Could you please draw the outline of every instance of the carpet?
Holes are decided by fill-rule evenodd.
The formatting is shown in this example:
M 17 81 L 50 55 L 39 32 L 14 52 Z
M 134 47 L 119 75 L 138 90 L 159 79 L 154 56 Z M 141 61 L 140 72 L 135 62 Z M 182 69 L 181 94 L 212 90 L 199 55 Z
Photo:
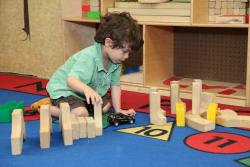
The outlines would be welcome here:
M 126 124 L 115 127 L 111 126 L 105 129 L 103 136 L 92 139 L 82 139 L 74 141 L 74 145 L 66 147 L 63 144 L 61 133 L 58 124 L 53 124 L 53 132 L 51 136 L 51 148 L 41 150 L 39 138 L 39 115 L 31 115 L 29 105 L 47 96 L 45 89 L 48 80 L 42 79 L 30 76 L 23 76 L 14 74 L 0 73 L 0 106 L 11 100 L 24 101 L 26 117 L 26 123 L 27 137 L 23 146 L 23 151 L 21 156 L 12 156 L 10 146 L 11 123 L 0 123 L 0 166 L 18 166 L 22 167 L 33 166 L 41 167 L 48 166 L 72 167 L 85 166 L 92 167 L 105 166 L 122 167 L 135 166 L 139 167 L 156 166 L 187 167 L 199 166 L 206 167 L 214 166 L 217 167 L 231 167 L 250 166 L 250 133 L 249 129 L 227 128 L 217 125 L 215 130 L 202 133 L 188 127 L 179 128 L 175 126 L 175 115 L 170 114 L 170 104 L 169 97 L 162 96 L 161 101 L 161 106 L 165 110 L 168 117 L 168 126 L 162 127 L 151 125 L 149 121 L 149 96 L 145 94 L 126 91 L 122 91 L 122 108 L 133 108 L 137 111 L 135 124 Z M 236 110 L 239 115 L 249 115 L 250 108 L 220 105 L 220 108 L 228 108 Z M 191 107 L 191 101 L 183 99 L 189 110 Z M 31 119 L 31 117 L 36 117 L 36 119 Z

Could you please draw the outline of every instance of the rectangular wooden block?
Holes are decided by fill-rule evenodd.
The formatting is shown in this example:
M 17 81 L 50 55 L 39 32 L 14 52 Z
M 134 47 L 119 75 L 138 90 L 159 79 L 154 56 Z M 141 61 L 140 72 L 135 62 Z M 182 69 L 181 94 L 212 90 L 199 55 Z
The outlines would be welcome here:
M 122 2 L 116 1 L 115 3 L 115 7 L 118 8 L 134 8 L 147 9 L 151 9 L 149 8 L 154 9 L 191 9 L 191 7 L 190 3 L 177 3 L 173 2 L 165 3 L 159 3 L 155 4 L 157 3 L 144 4 L 136 2 Z
M 190 127 L 199 131 L 205 132 L 210 131 L 215 129 L 215 123 L 214 123 L 203 118 L 199 115 L 186 114 L 186 124 Z
M 70 112 L 70 108 L 68 103 L 62 103 L 60 104 L 61 116 L 61 120 L 62 132 L 64 143 L 64 145 L 72 145 L 73 143 L 72 125 Z
M 101 136 L 103 134 L 102 121 L 102 104 L 94 104 L 94 117 L 96 129 L 96 136 Z
M 216 113 L 218 108 L 218 104 L 214 103 L 211 103 L 208 108 L 207 115 L 207 120 L 211 121 L 212 122 L 216 122 Z
M 186 104 L 184 103 L 177 103 L 176 106 L 176 126 L 185 126 L 185 118 L 186 108 Z
M 87 122 L 87 137 L 90 138 L 95 138 L 96 136 L 96 129 L 95 124 L 96 126 L 94 119 L 91 117 L 87 117 L 85 118 Z
M 25 137 L 25 123 L 23 117 L 23 113 L 21 109 L 15 109 L 12 113 L 12 122 L 11 139 L 11 149 L 12 155 L 20 155 L 22 153 L 23 141 Z
M 51 121 L 51 117 L 49 109 L 49 105 L 42 105 L 40 109 L 40 146 L 42 149 L 49 148 L 50 148 L 50 140 L 52 124 Z
M 82 138 L 87 138 L 87 122 L 85 118 L 83 117 L 76 117 L 78 118 L 79 126 L 79 137 Z
M 79 122 L 77 116 L 75 116 L 75 115 L 71 113 L 71 117 L 72 127 L 72 134 L 73 140 L 78 140 L 80 137 L 80 127 Z

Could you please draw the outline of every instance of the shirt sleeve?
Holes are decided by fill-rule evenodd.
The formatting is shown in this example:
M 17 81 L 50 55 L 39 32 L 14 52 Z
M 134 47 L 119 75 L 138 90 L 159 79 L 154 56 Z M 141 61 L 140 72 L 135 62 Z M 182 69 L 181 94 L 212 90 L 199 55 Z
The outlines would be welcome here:
M 119 65 L 119 67 L 113 72 L 111 77 L 111 81 L 110 85 L 113 86 L 119 86 L 120 85 L 120 81 L 121 69 L 121 65 Z
M 90 58 L 86 55 L 82 55 L 82 58 L 78 59 L 73 65 L 68 75 L 69 76 L 73 76 L 77 78 L 81 81 L 85 83 L 85 84 L 89 84 L 91 81 L 92 76 L 94 71 L 95 66 L 93 62 L 93 59 Z

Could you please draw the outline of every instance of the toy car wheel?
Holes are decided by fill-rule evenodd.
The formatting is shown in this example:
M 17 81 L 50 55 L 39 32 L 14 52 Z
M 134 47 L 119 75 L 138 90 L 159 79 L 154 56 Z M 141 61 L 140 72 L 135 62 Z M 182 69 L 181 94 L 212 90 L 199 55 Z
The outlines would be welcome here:
M 134 123 L 134 120 L 130 120 L 129 123 L 132 124 Z
M 118 122 L 114 122 L 114 125 L 117 126 L 120 124 Z

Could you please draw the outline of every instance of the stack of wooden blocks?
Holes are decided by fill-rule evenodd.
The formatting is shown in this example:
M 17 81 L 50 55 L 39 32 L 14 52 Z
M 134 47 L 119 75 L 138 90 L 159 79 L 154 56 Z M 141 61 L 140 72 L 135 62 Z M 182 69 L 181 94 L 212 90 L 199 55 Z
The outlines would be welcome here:
M 191 4 L 189 3 L 181 3 L 173 2 L 169 1 L 171 2 L 159 3 L 149 3 L 129 2 L 115 2 L 115 8 L 109 8 L 108 11 L 109 13 L 114 12 L 129 12 L 133 17 L 135 19 L 140 22 L 171 22 L 186 23 L 190 23 L 191 9 Z
M 247 11 L 249 7 L 248 0 L 209 0 L 209 22 L 212 23 L 246 23 L 246 19 Z
M 103 136 L 102 121 L 102 105 L 98 104 L 94 105 L 94 119 L 91 117 L 78 117 L 70 112 L 70 108 L 68 103 L 60 103 L 60 110 L 61 110 L 59 118 L 60 126 L 65 147 L 66 145 L 72 145 L 74 140 L 77 140 L 81 138 L 94 138 L 97 136 Z M 15 109 L 12 113 L 12 122 L 11 143 L 11 147 L 12 155 L 18 155 L 22 154 L 23 142 L 26 136 L 25 125 L 23 114 L 23 109 Z M 41 105 L 40 112 L 40 145 L 41 149 L 45 149 L 50 148 L 51 135 L 52 131 L 52 120 L 50 112 L 50 107 L 47 103 L 47 105 Z

